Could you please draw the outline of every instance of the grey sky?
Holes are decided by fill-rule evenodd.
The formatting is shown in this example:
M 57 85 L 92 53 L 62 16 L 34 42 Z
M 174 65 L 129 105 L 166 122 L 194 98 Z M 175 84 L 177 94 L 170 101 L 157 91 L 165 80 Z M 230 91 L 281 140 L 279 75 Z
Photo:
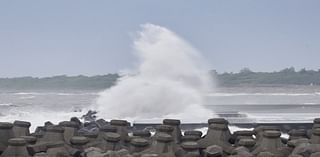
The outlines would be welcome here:
M 220 72 L 229 71 L 237 71 L 244 67 L 248 67 L 255 71 L 272 71 L 291 66 L 298 68 L 320 69 L 320 0 L 236 0 L 232 1 L 222 0 L 187 0 L 118 0 L 114 1 L 102 0 L 89 1 L 75 0 L 54 0 L 50 1 L 38 0 L 2 0 L 0 4 L 0 77 L 29 76 L 47 76 L 64 74 L 73 75 L 83 74 L 87 75 L 104 74 L 121 70 L 133 66 L 135 59 L 132 54 L 132 34 L 139 30 L 139 25 L 148 22 L 164 26 L 174 31 L 185 39 L 202 52 L 212 67 Z

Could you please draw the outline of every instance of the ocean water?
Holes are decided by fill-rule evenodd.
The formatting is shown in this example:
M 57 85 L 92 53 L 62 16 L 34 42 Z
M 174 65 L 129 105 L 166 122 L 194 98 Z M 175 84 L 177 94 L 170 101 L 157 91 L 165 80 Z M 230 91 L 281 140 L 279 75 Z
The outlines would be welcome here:
M 320 87 L 316 86 L 282 86 L 278 87 L 241 87 L 219 88 L 215 93 L 209 93 L 207 97 L 208 99 L 206 106 L 220 115 L 229 117 L 231 121 L 241 123 L 246 122 L 269 123 L 301 123 L 312 122 L 315 117 L 320 117 Z
M 202 123 L 213 117 L 224 117 L 232 123 L 257 122 L 296 122 L 311 122 L 313 118 L 319 117 L 320 90 L 318 86 L 248 87 L 215 88 L 208 73 L 209 65 L 199 51 L 187 41 L 174 32 L 164 27 L 152 24 L 143 24 L 132 44 L 134 55 L 138 60 L 134 67 L 128 67 L 128 75 L 121 78 L 112 88 L 101 91 L 83 90 L 68 91 L 38 90 L 0 90 L 0 121 L 26 120 L 32 122 L 32 130 L 36 126 L 42 125 L 46 121 L 57 123 L 75 116 L 80 118 L 90 109 L 96 109 L 98 118 L 106 118 L 106 120 L 114 118 L 124 119 L 138 123 L 161 122 L 163 118 L 176 118 L 181 119 L 183 123 Z
M 208 93 L 206 97 L 206 104 L 202 105 L 216 114 L 211 117 L 222 116 L 234 123 L 248 122 L 281 123 L 279 122 L 294 123 L 311 122 L 316 117 L 320 117 L 320 87 L 298 86 L 292 87 L 245 87 L 219 88 L 214 92 Z M 55 123 L 64 120 L 68 120 L 71 116 L 81 117 L 96 100 L 100 91 L 85 90 L 79 91 L 34 91 L 36 90 L 23 91 L 15 90 L 17 91 L 0 90 L 0 121 L 26 120 L 32 122 L 33 127 L 41 125 L 46 121 L 51 121 Z M 135 122 L 159 122 L 162 120 L 154 116 L 154 119 L 134 119 Z
M 10 90 L 0 90 L 0 121 L 8 122 L 12 122 L 15 120 L 24 120 L 32 122 L 32 130 L 37 126 L 41 126 L 46 121 L 50 121 L 54 123 L 58 123 L 59 121 L 68 120 L 73 116 L 80 117 L 84 114 L 87 107 L 91 105 L 92 102 L 97 96 L 98 91 L 63 91 L 41 90 L 25 90 L 21 91 L 17 90 L 14 91 Z

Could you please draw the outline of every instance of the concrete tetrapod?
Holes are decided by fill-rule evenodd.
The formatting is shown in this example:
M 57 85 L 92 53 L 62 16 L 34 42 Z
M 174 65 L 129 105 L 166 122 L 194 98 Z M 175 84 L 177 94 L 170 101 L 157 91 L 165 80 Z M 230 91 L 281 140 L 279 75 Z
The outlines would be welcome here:
M 27 150 L 26 145 L 26 141 L 22 138 L 11 138 L 8 143 L 9 143 L 9 145 L 6 149 L 1 155 L 0 157 L 30 157 L 30 156 Z
M 110 132 L 108 133 L 106 133 L 104 137 L 105 142 L 101 143 L 99 148 L 105 152 L 110 151 L 117 151 L 123 148 L 125 146 L 121 145 L 120 140 L 121 142 L 121 137 L 118 133 L 114 133 Z
M 37 143 L 43 143 L 54 142 L 58 142 L 63 141 L 64 143 L 64 128 L 60 126 L 56 125 L 50 125 L 45 128 L 45 132 L 43 136 L 43 138 L 39 139 Z
M 202 132 L 200 131 L 192 130 L 188 130 L 184 132 L 184 136 L 181 137 L 181 142 L 187 142 L 191 141 L 189 142 L 193 141 L 195 142 L 201 139 L 202 135 Z
M 103 126 L 100 128 L 99 129 L 97 140 L 99 141 L 103 141 L 105 136 L 105 134 L 110 132 L 113 133 L 117 133 L 117 127 L 109 125 L 104 125 L 106 126 Z
M 172 136 L 165 133 L 160 133 L 162 132 L 158 133 L 156 137 L 156 141 L 150 146 L 150 148 L 142 152 L 142 154 L 158 154 L 160 156 L 170 157 L 174 157 L 175 156 L 175 152 L 173 144 L 173 138 Z
M 111 125 L 116 127 L 117 128 L 117 132 L 120 136 L 120 141 L 122 145 L 128 145 L 128 144 L 130 141 L 128 134 L 128 126 L 130 126 L 130 123 L 128 121 L 124 120 L 111 120 L 110 123 Z
M 204 149 L 212 145 L 216 145 L 221 146 L 225 154 L 231 154 L 231 153 L 234 148 L 229 142 L 230 136 L 231 138 L 228 127 L 226 124 L 211 123 L 209 126 L 206 136 L 198 141 L 200 148 Z
M 12 123 L 0 122 L 0 154 L 6 149 L 9 144 L 8 141 L 9 139 L 14 137 L 14 135 L 12 129 L 13 125 Z
M 147 140 L 150 140 L 151 135 L 150 131 L 146 130 L 136 130 L 132 132 L 132 136 L 134 137 L 138 137 L 143 138 Z
M 130 143 L 129 152 L 133 154 L 139 153 L 147 149 L 148 148 L 150 143 L 149 142 L 149 141 L 143 138 L 138 138 L 140 137 L 136 138 L 135 138 L 130 141 Z M 141 154 L 137 155 L 140 156 L 140 155 Z
M 77 123 L 76 122 L 66 121 L 62 121 L 64 122 L 60 122 L 59 125 L 60 126 L 64 128 L 64 134 L 63 132 L 64 141 L 68 144 L 70 144 L 70 139 L 74 136 L 78 136 L 78 128 L 79 130 L 78 126 L 79 127 Z
M 86 149 L 86 145 L 87 145 L 89 141 L 88 138 L 81 136 L 75 136 L 71 138 L 70 141 L 71 144 L 73 148 L 75 148 L 81 151 L 82 152 Z
M 247 148 L 250 152 L 252 151 L 256 143 L 254 139 L 250 139 L 244 138 L 245 139 L 240 139 L 238 143 L 238 146 L 242 146 Z
M 188 135 L 192 136 L 196 136 L 200 138 L 202 137 L 202 132 L 201 131 L 193 130 L 188 130 L 184 132 L 184 136 L 190 136 Z
M 46 151 L 49 157 L 69 157 L 70 155 L 68 151 L 65 146 L 65 143 L 63 141 L 60 141 L 56 142 L 51 142 L 47 144 L 47 151 Z
M 221 146 L 215 145 L 210 145 L 212 146 L 208 146 L 203 152 L 203 156 L 206 157 L 222 157 L 224 153 L 223 152 L 223 148 Z
M 29 127 L 30 129 L 31 124 L 30 122 L 22 121 L 14 121 L 13 126 L 12 130 L 13 128 L 14 137 L 27 136 L 31 135 L 30 134 Z
M 310 143 L 315 144 L 320 144 L 320 128 L 316 128 L 312 130 L 312 135 L 310 141 Z
M 200 157 L 201 155 L 200 156 L 199 146 L 197 142 L 183 142 L 182 144 L 181 142 L 181 147 L 182 147 L 184 152 L 183 153 L 182 157 L 187 157 L 185 156 L 192 157 Z
M 180 143 L 181 141 L 181 139 L 182 135 L 180 126 L 181 122 L 180 120 L 174 119 L 164 119 L 163 122 L 164 125 L 168 125 L 173 127 L 174 131 L 173 129 L 172 136 L 173 138 L 176 143 Z
M 282 154 L 281 149 L 283 149 L 285 147 L 284 144 L 281 143 L 281 138 L 280 140 L 281 133 L 280 131 L 272 130 L 266 130 L 268 131 L 264 131 L 263 137 L 260 144 L 252 151 L 252 154 L 256 155 L 262 152 L 269 152 L 275 155 L 276 156 L 286 156 L 286 154 Z
M 289 140 L 291 140 L 303 138 L 307 138 L 307 133 L 305 129 L 295 129 L 291 130 L 288 132 L 289 136 Z

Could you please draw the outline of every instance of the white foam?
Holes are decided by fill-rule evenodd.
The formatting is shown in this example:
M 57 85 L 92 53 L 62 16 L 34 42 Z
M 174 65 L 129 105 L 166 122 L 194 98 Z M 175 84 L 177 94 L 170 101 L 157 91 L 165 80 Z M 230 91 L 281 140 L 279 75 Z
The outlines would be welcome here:
M 250 113 L 250 117 L 256 120 L 257 123 L 312 123 L 314 118 L 319 116 L 318 113 L 252 113 L 251 115 Z
M 18 93 L 13 93 L 13 95 L 38 95 L 43 93 L 29 92 L 16 92 Z
M 228 126 L 231 133 L 234 133 L 236 131 L 243 131 L 246 130 L 251 131 L 255 128 L 242 128 L 235 126 L 231 125 L 229 126 Z M 202 135 L 206 135 L 208 130 L 208 127 L 201 127 L 203 128 L 194 129 L 200 131 L 204 134 Z
M 77 93 L 63 92 L 16 92 L 18 93 L 13 93 L 13 95 L 31 95 L 35 96 L 40 95 L 40 96 L 47 95 L 51 95 L 66 96 L 82 95 L 96 95 L 99 93 L 95 92 L 87 92 L 85 93 L 81 92 Z
M 23 97 L 19 97 L 19 99 L 32 99 L 36 97 L 34 96 L 21 96 Z
M 85 95 L 96 95 L 99 93 L 53 93 L 60 96 L 69 96 L 80 95 L 78 96 Z
M 318 103 L 308 102 L 302 104 L 306 105 L 320 105 Z
M 0 106 L 12 106 L 12 103 L 0 103 Z
M 20 109 L 13 109 L 6 111 L 6 115 L 0 116 L 0 121 L 5 122 L 12 122 L 16 120 L 19 120 L 31 122 L 32 126 L 31 124 L 30 131 L 34 131 L 37 126 L 43 126 L 45 121 L 50 121 L 55 124 L 58 124 L 58 122 L 65 121 L 69 120 L 72 117 L 80 117 L 85 113 L 83 112 L 72 112 L 64 111 L 56 112 L 48 110 L 36 109 L 38 110 L 27 109 L 27 110 L 19 108 Z
M 210 93 L 208 94 L 207 95 L 207 96 L 220 97 L 225 97 L 242 96 L 315 96 L 318 94 L 316 93 Z
M 131 71 L 134 73 L 120 79 L 115 86 L 100 93 L 98 98 L 92 108 L 98 111 L 98 116 L 108 119 L 112 118 L 131 119 L 172 118 L 179 118 L 185 121 L 196 121 L 198 122 L 205 121 L 214 114 L 203 107 L 205 94 L 210 90 L 212 86 L 210 78 L 203 60 L 199 53 L 186 42 L 171 31 L 163 27 L 150 24 L 141 25 L 143 30 L 139 32 L 138 37 L 134 42 L 135 55 L 139 58 L 139 65 Z

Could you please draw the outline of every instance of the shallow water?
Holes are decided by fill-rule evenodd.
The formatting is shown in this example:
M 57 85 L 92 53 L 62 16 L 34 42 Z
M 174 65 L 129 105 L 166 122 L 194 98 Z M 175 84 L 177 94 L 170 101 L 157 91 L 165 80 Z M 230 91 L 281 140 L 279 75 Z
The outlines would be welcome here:
M 218 88 L 216 92 L 208 94 L 206 107 L 222 115 L 232 115 L 228 118 L 236 122 L 250 122 L 273 123 L 299 123 L 312 122 L 315 117 L 320 117 L 320 86 L 282 86 L 280 87 L 240 87 Z
M 312 87 L 275 87 L 273 93 L 271 87 L 266 88 L 240 87 L 222 88 L 216 90 L 218 92 L 208 93 L 205 107 L 216 112 L 217 114 L 225 117 L 232 122 L 305 122 L 310 122 L 316 117 L 320 117 L 320 88 Z M 48 120 L 55 122 L 68 119 L 72 116 L 76 116 L 80 117 L 84 112 L 84 108 L 87 108 L 97 97 L 99 91 L 86 90 L 80 91 L 21 91 L 12 91 L 0 90 L 0 121 L 12 121 L 16 119 L 31 121 L 35 125 L 41 125 Z M 138 122 L 143 122 L 143 120 L 134 120 Z M 154 121 L 160 120 L 155 117 Z

